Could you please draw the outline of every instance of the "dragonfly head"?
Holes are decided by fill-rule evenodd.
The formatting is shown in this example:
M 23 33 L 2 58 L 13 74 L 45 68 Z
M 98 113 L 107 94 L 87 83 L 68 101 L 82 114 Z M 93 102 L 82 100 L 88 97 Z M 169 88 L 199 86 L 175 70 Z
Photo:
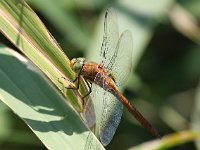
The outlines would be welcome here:
M 83 66 L 85 59 L 86 58 L 80 58 L 82 57 L 78 58 L 73 58 L 70 63 L 71 68 L 77 73 L 79 73 L 81 70 Z

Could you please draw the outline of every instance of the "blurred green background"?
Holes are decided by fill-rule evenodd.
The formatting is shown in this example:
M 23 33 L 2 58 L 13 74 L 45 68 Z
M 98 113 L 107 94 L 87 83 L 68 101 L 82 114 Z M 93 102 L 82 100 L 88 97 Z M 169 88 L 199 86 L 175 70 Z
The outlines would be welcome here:
M 55 1 L 51 0 L 29 0 L 28 3 L 40 17 L 50 32 L 55 38 L 70 59 L 77 57 L 85 57 L 89 60 L 98 60 L 103 36 L 102 32 L 105 9 L 111 6 L 116 9 L 120 31 L 127 29 L 131 30 L 133 37 L 133 59 L 134 65 L 129 81 L 125 88 L 124 93 L 127 98 L 137 106 L 138 110 L 158 129 L 162 136 L 187 130 L 200 129 L 200 90 L 199 86 L 200 68 L 200 30 L 199 26 L 200 10 L 200 1 L 196 0 L 189 1 L 183 0 L 176 1 L 170 0 L 162 0 L 158 1 L 148 0 L 139 1 L 133 0 L 84 0 L 59 0 Z M 23 121 L 14 114 L 2 103 L 0 106 L 0 149 L 46 149 L 43 145 L 30 130 Z M 126 109 L 124 109 L 123 117 L 119 127 L 113 140 L 107 147 L 107 149 L 129 149 L 154 139 L 147 131 L 136 122 Z M 197 141 L 191 141 L 180 144 L 168 149 L 200 149 L 200 146 Z M 1 35 L 0 40 L 3 43 L 13 48 L 12 44 Z

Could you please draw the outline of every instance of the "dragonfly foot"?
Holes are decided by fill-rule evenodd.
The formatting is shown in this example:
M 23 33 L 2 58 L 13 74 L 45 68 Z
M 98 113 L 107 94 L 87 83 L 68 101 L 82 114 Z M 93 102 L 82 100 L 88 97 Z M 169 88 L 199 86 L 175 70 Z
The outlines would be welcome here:
M 75 83 L 77 81 L 78 77 L 77 77 L 71 82 Z
M 78 76 L 71 82 L 75 83 L 77 80 L 77 87 L 75 88 L 79 89 L 80 83 L 80 76 Z
M 84 96 L 82 97 L 83 101 L 87 96 L 89 96 L 91 92 L 89 92 Z
M 68 79 L 66 77 L 62 77 L 60 78 L 65 80 L 69 83 L 68 86 L 64 86 L 63 82 L 59 80 L 61 79 L 59 78 L 58 79 L 58 83 L 59 81 L 62 85 L 63 83 L 63 85 L 65 89 L 69 89 L 76 90 L 74 89 L 79 90 L 74 86 L 73 86 L 72 82 Z M 61 89 L 61 91 L 62 91 L 62 90 Z

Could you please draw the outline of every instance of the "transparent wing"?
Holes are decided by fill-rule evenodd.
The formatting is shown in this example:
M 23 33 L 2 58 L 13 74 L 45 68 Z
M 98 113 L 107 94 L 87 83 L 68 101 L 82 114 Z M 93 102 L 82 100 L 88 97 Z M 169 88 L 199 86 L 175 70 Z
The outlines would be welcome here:
M 117 75 L 116 78 L 120 82 L 122 82 L 122 79 L 126 77 L 130 71 L 131 66 L 129 66 L 132 61 L 132 56 L 130 56 L 132 48 L 132 37 L 130 31 L 125 31 L 121 36 L 119 40 L 118 24 L 116 14 L 113 8 L 111 8 L 106 11 L 104 26 L 104 33 L 102 46 L 100 54 L 101 59 L 104 66 Z M 112 94 L 108 92 L 104 89 L 96 85 L 94 85 L 92 89 L 92 99 L 94 100 L 96 119 L 96 129 L 95 134 L 99 137 L 101 141 L 104 146 L 108 145 L 112 139 L 119 124 L 121 119 L 123 106 L 121 102 L 116 99 Z M 95 80 L 99 77 L 98 73 Z M 119 58 L 123 56 L 123 59 Z M 123 60 L 125 62 L 120 62 Z M 119 78 L 118 76 L 119 73 Z
M 95 126 L 95 131 L 94 131 L 96 136 L 98 137 L 99 135 L 99 127 L 101 120 L 102 109 L 104 108 L 103 103 L 104 91 L 105 93 L 104 89 L 95 84 L 92 84 L 92 93 L 90 95 L 94 105 L 95 111 L 95 117 L 96 115 L 95 121 L 96 125 Z
M 94 126 L 96 122 L 96 118 L 94 104 L 91 98 L 91 96 L 88 96 L 88 99 L 85 105 L 84 109 L 85 109 L 83 113 L 82 113 L 84 121 L 89 128 L 92 129 Z
M 127 79 L 127 77 L 131 70 L 132 66 L 132 56 L 133 42 L 132 35 L 130 31 L 127 30 L 123 32 L 120 37 L 117 44 L 116 49 L 111 59 L 109 65 L 108 63 L 107 69 L 114 73 L 114 74 L 116 78 L 116 85 L 118 86 L 125 82 Z
M 102 110 L 101 119 L 99 130 L 100 139 L 103 145 L 105 146 L 110 143 L 120 122 L 122 114 L 123 108 L 123 107 L 122 103 L 118 100 L 110 93 L 106 91 L 105 91 L 102 98 L 103 98 L 103 106 Z M 113 55 L 107 66 L 107 69 L 111 70 L 115 75 L 116 73 L 116 81 L 118 85 L 119 85 L 124 82 L 131 70 L 132 64 L 132 36 L 130 32 L 131 31 L 127 31 L 123 32 L 117 44 L 116 50 L 115 50 Z
M 120 122 L 123 110 L 123 106 L 121 102 L 116 99 L 115 96 L 114 96 L 106 90 L 106 86 L 103 85 L 103 88 L 96 85 L 94 85 L 94 86 L 92 89 L 92 99 L 94 100 L 96 117 L 96 130 L 95 135 L 96 133 L 97 137 L 100 137 L 101 143 L 105 146 L 109 144 L 113 137 L 118 126 Z M 95 78 L 96 81 L 97 79 L 102 77 L 101 73 L 98 73 Z
M 119 35 L 118 26 L 117 17 L 114 9 L 112 8 L 110 8 L 106 11 L 104 25 L 104 30 L 103 41 L 100 53 L 101 60 L 105 67 L 108 65 L 115 51 L 116 46 L 118 41 Z
M 94 136 L 92 132 L 90 131 L 87 138 L 84 148 L 84 150 L 101 150 L 103 147 Z
M 100 127 L 99 126 L 99 131 L 101 143 L 105 146 L 109 144 L 113 137 L 120 122 L 123 110 L 123 106 L 121 102 L 116 99 L 112 94 L 105 91 L 105 93 L 103 99 L 103 105 L 104 107 L 102 111 Z

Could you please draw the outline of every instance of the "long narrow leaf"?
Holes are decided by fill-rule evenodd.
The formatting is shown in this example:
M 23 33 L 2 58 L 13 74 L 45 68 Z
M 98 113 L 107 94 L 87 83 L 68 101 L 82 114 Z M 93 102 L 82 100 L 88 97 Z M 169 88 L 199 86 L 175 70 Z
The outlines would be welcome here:
M 34 67 L 31 62 L 30 62 L 15 52 L 7 48 L 1 46 L 0 49 L 0 99 L 7 105 L 21 118 L 25 121 L 32 130 L 46 146 L 47 148 L 52 149 L 84 149 L 84 147 L 91 148 L 91 149 L 96 148 L 103 149 L 102 145 L 98 141 L 92 133 L 88 129 L 83 123 L 79 116 L 66 104 L 62 96 L 56 92 L 57 90 L 46 80 L 44 76 L 41 75 L 41 72 Z
M 63 100 L 62 104 L 64 108 L 60 108 L 61 104 L 60 103 L 58 108 L 56 102 L 61 103 L 56 98 L 52 97 L 54 99 L 48 99 L 51 92 L 55 94 L 57 90 L 51 91 L 45 90 L 45 88 L 41 91 L 42 86 L 33 87 L 34 83 L 27 81 L 21 82 L 18 86 L 13 82 L 13 78 L 8 78 L 3 71 L 2 73 L 1 90 L 1 99 L 15 112 L 26 121 L 26 122 L 47 147 L 55 149 L 61 146 L 71 147 L 71 145 L 77 146 L 77 141 L 82 140 L 81 149 L 83 149 L 83 143 L 87 143 L 85 147 L 89 148 L 98 145 L 99 143 L 92 133 L 88 134 L 88 130 L 78 116 L 74 115 L 75 111 L 73 112 Z M 65 80 L 61 80 L 63 76 L 70 80 L 76 78 L 70 67 L 69 59 L 65 55 L 54 39 L 37 16 L 32 10 L 24 1 L 12 0 L 2 0 L 0 3 L 0 31 L 17 47 L 37 66 L 38 66 L 45 75 L 55 84 L 57 88 L 61 90 L 63 94 L 78 112 L 83 112 L 81 95 L 86 93 L 86 87 L 81 83 L 81 94 L 76 90 L 66 90 L 65 87 L 74 86 L 72 83 Z M 33 93 L 28 97 L 21 88 L 29 89 Z M 64 131 L 54 137 L 47 134 L 50 131 L 60 133 L 57 131 Z M 72 118 L 68 120 L 70 122 L 64 123 L 65 116 L 72 116 Z M 48 111 L 55 110 L 55 114 L 54 111 L 47 115 L 47 116 L 42 113 Z M 66 142 L 60 139 L 67 135 Z M 47 125 L 49 122 L 54 124 L 51 128 Z M 66 126 L 70 132 L 65 132 L 65 128 L 62 126 Z M 51 101 L 52 106 L 49 107 L 48 100 Z M 10 65 L 10 63 L 6 63 L 3 61 L 5 66 Z M 15 80 L 21 80 L 21 76 L 19 76 Z M 15 72 L 10 72 L 7 74 L 11 74 L 15 75 Z M 59 111 L 60 116 L 54 116 Z M 22 72 L 19 68 L 16 73 Z M 9 86 L 11 90 L 6 91 Z M 78 130 L 76 133 L 76 128 L 78 124 Z M 88 145 L 88 138 L 91 139 Z M 37 114 L 40 110 L 42 114 Z M 55 142 L 51 140 L 56 138 Z M 71 139 L 68 141 L 69 135 Z M 91 141 L 95 141 L 94 145 Z M 79 122 L 74 121 L 79 119 Z M 21 103 L 25 105 L 18 105 Z M 32 106 L 39 106 L 35 108 Z M 46 96 L 41 96 L 40 94 L 44 95 Z M 54 117 L 51 117 L 52 113 Z
M 3 34 L 15 45 L 33 62 L 41 69 L 58 88 L 61 89 L 63 88 L 63 84 L 60 83 L 58 79 L 62 77 L 66 77 L 71 80 L 75 78 L 74 74 L 69 65 L 69 60 L 64 54 L 58 45 L 55 40 L 46 29 L 43 24 L 37 16 L 25 2 L 16 0 L 2 0 L 0 3 L 0 29 Z M 81 99 L 78 100 L 76 95 L 70 89 L 66 96 L 73 105 L 78 110 L 82 110 Z M 63 92 L 65 95 L 64 91 Z

